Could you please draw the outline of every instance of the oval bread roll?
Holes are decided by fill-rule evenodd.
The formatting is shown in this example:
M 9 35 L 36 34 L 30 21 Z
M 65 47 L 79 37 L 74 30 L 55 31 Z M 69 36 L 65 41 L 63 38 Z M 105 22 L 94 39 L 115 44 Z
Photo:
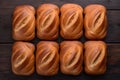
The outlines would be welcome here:
M 61 10 L 60 23 L 60 32 L 61 36 L 65 39 L 78 39 L 82 36 L 83 32 L 83 10 L 81 6 L 76 4 L 65 4 L 61 7 L 60 12 Z
M 58 38 L 59 23 L 59 9 L 56 5 L 52 4 L 43 4 L 39 6 L 37 10 L 37 18 L 36 22 L 37 32 L 37 36 L 39 39 L 48 40 L 54 40 Z
M 85 72 L 92 75 L 97 75 L 104 74 L 106 70 L 106 65 L 107 57 L 106 48 L 106 44 L 102 41 L 88 41 L 86 42 L 85 43 L 85 49 L 84 58 L 85 68 Z
M 47 76 L 51 76 L 57 74 L 57 73 L 59 69 L 59 55 L 58 50 L 59 52 L 59 47 L 57 43 L 56 42 L 48 41 L 42 41 L 37 44 L 36 59 L 36 70 L 39 75 Z
M 82 72 L 83 66 L 82 68 L 83 60 L 83 46 L 81 42 L 75 41 L 65 41 L 61 43 L 60 46 L 60 64 L 61 72 L 68 75 L 78 75 Z
M 35 11 L 34 7 L 33 7 L 29 5 L 20 5 L 22 6 L 17 6 L 14 11 L 13 16 L 13 23 L 12 21 L 13 28 L 12 26 L 13 32 L 12 31 L 13 35 L 13 39 L 23 41 L 28 41 L 32 40 L 35 36 L 35 18 L 34 14 L 35 16 Z
M 15 42 L 13 46 L 12 53 L 11 64 L 12 62 L 12 70 L 14 74 L 19 75 L 27 75 L 25 76 L 31 75 L 34 71 L 34 63 L 35 59 L 34 56 L 34 52 L 35 48 L 33 44 L 26 42 Z
M 107 23 L 106 8 L 104 6 L 96 4 L 92 4 L 94 5 L 88 5 L 84 10 L 85 17 L 84 20 L 84 24 L 85 34 L 86 38 L 91 39 L 102 39 L 106 36 L 107 30 L 106 31 L 107 27 Z

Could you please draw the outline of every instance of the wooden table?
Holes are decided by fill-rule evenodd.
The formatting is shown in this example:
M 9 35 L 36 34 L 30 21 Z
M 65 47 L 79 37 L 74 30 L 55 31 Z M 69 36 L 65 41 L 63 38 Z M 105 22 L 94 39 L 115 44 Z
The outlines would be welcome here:
M 120 0 L 1 0 L 0 3 L 0 80 L 120 80 Z M 84 72 L 78 76 L 70 76 L 62 74 L 59 70 L 59 72 L 56 76 L 46 77 L 37 75 L 36 72 L 32 75 L 28 77 L 22 76 L 17 76 L 12 73 L 11 68 L 11 55 L 12 45 L 15 41 L 12 38 L 12 24 L 11 26 L 12 20 L 12 15 L 13 11 L 16 6 L 24 4 L 28 4 L 33 5 L 36 9 L 38 6 L 39 5 L 43 3 L 53 3 L 59 6 L 59 7 L 64 4 L 67 3 L 75 3 L 79 4 L 84 7 L 89 4 L 96 3 L 102 4 L 103 5 L 107 8 L 108 24 L 108 32 L 107 37 L 103 40 L 107 43 L 108 47 L 108 56 L 107 67 L 107 71 L 104 75 L 96 76 L 91 76 L 84 73 Z M 30 41 L 36 45 L 40 40 L 36 38 L 32 41 Z M 55 40 L 59 43 L 64 40 L 59 35 L 59 39 L 57 40 Z M 81 40 L 80 38 L 79 41 L 81 41 L 84 43 L 86 40 L 83 36 Z

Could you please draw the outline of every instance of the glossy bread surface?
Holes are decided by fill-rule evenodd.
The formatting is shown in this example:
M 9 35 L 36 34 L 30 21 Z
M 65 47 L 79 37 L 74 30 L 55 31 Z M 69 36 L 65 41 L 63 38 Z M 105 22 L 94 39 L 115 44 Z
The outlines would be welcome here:
M 89 74 L 94 75 L 104 74 L 106 70 L 106 65 L 107 57 L 106 44 L 102 41 L 89 41 L 85 42 L 85 43 L 84 47 L 85 45 L 84 49 L 85 48 L 84 58 L 85 68 L 85 72 Z
M 65 4 L 61 7 L 60 12 L 61 10 L 60 23 L 60 32 L 61 36 L 65 39 L 77 39 L 81 37 L 83 33 L 83 29 L 82 31 L 83 27 L 83 10 L 81 6 L 76 4 Z
M 43 4 L 39 6 L 37 10 L 37 18 L 36 22 L 37 32 L 37 37 L 44 40 L 54 40 L 58 38 L 59 23 L 59 9 L 56 5 L 52 4 Z
M 50 76 L 57 74 L 57 73 L 59 69 L 59 55 L 58 50 L 59 52 L 59 47 L 57 43 L 56 42 L 48 41 L 42 41 L 37 44 L 36 59 L 36 70 L 39 75 Z
M 13 39 L 16 40 L 24 41 L 28 41 L 32 40 L 35 36 L 35 18 L 34 14 L 35 16 L 35 11 L 34 7 L 33 7 L 29 5 L 20 5 L 22 6 L 17 6 L 14 11 L 13 16 L 13 18 L 12 27 L 13 25 L 12 29 L 13 33 L 12 31 L 13 35 L 12 33 L 13 36 Z
M 107 23 L 106 8 L 104 6 L 96 4 L 90 4 L 92 5 L 87 5 L 89 6 L 85 7 L 84 12 L 85 15 L 84 20 L 84 24 L 85 34 L 86 38 L 91 39 L 102 39 L 106 36 L 107 30 L 106 31 L 107 27 Z
M 34 63 L 35 59 L 34 56 L 34 52 L 35 48 L 33 44 L 26 42 L 15 42 L 13 46 L 12 53 L 11 61 L 12 65 L 12 70 L 14 74 L 19 75 L 27 75 L 27 76 L 32 74 L 34 71 Z
M 61 43 L 60 46 L 60 64 L 61 72 L 68 75 L 79 75 L 82 71 L 83 57 L 83 46 L 81 42 L 75 41 L 65 41 Z

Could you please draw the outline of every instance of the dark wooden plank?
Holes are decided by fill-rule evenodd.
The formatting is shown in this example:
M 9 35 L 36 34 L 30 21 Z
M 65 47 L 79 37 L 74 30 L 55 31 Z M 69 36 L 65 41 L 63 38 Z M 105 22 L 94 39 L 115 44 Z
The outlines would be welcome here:
M 56 76 L 48 77 L 41 76 L 37 75 L 36 71 L 33 75 L 32 75 L 28 77 L 21 76 L 17 76 L 12 73 L 11 68 L 11 56 L 12 44 L 0 44 L 0 80 L 120 80 L 120 44 L 108 44 L 108 54 L 107 58 L 108 56 L 107 63 L 107 71 L 104 75 L 98 76 L 92 76 L 85 74 L 85 73 L 84 71 L 81 75 L 77 76 L 70 76 L 62 74 L 59 70 L 59 72 Z
M 2 0 L 0 3 L 0 8 L 13 8 L 18 5 L 24 4 L 28 4 L 32 5 L 36 7 L 41 4 L 44 3 L 53 3 L 58 5 L 59 6 L 60 6 L 66 3 L 75 3 L 79 4 L 84 7 L 90 4 L 101 4 L 107 7 L 107 9 L 120 9 L 120 5 L 118 4 L 120 4 L 120 0 Z
M 5 42 L 3 43 L 8 42 L 13 42 L 12 35 L 12 14 L 14 9 L 12 8 L 1 8 L 0 11 L 0 27 L 1 25 L 0 34 L 0 43 Z M 108 10 L 107 14 L 108 18 L 108 24 L 109 22 L 108 28 L 108 32 L 107 36 L 105 40 L 107 42 L 120 42 L 120 37 L 118 37 L 120 34 L 120 16 L 119 18 L 120 14 L 120 11 L 116 10 Z M 34 43 L 35 42 L 39 39 L 34 39 Z
M 119 44 L 120 40 L 120 36 L 119 38 L 120 34 L 120 25 L 110 25 L 109 24 L 108 29 L 107 35 L 105 39 L 106 42 L 111 42 L 109 43 L 113 42 L 111 43 L 115 42 L 118 42 Z

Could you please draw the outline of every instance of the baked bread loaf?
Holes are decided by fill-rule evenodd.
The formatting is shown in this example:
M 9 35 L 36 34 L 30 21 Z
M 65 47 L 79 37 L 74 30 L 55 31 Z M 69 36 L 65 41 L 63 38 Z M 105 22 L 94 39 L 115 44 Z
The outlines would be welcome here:
M 33 44 L 26 42 L 15 42 L 13 46 L 12 53 L 11 64 L 12 62 L 12 70 L 14 74 L 19 75 L 23 75 L 27 76 L 32 74 L 34 71 L 34 63 L 35 59 L 34 56 L 34 52 L 35 48 Z
M 52 4 L 43 4 L 39 6 L 37 10 L 37 21 L 36 22 L 37 26 L 36 24 L 37 30 L 37 37 L 41 39 L 48 40 L 54 40 L 58 38 L 59 23 L 59 9 L 56 5 Z
M 102 39 L 106 36 L 107 30 L 106 31 L 107 27 L 107 23 L 106 8 L 104 6 L 96 4 L 92 4 L 94 5 L 89 5 L 84 9 L 85 19 L 84 17 L 84 22 L 85 34 L 86 38 L 91 39 Z
M 12 21 L 13 28 L 12 26 L 13 30 L 13 39 L 17 40 L 28 41 L 32 40 L 35 36 L 35 15 L 34 17 L 35 13 L 35 10 L 32 6 L 28 5 L 20 5 L 22 6 L 17 6 L 14 11 L 13 16 L 13 23 Z
M 60 32 L 61 36 L 65 39 L 77 39 L 81 37 L 83 33 L 83 11 L 82 7 L 76 4 L 65 4 L 61 7 L 60 12 L 61 10 L 60 24 L 60 30 L 61 28 Z
M 102 41 L 88 41 L 86 42 L 85 43 L 85 47 L 84 60 L 85 68 L 85 72 L 92 75 L 97 75 L 104 74 L 106 70 L 106 65 L 107 57 L 106 48 L 106 44 Z
M 36 70 L 39 75 L 47 76 L 51 76 L 57 74 L 57 73 L 59 69 L 59 52 L 58 54 L 59 47 L 57 43 L 56 42 L 48 41 L 42 41 L 37 44 L 36 59 Z
M 68 75 L 79 75 L 82 71 L 83 57 L 83 46 L 81 42 L 75 41 L 65 41 L 61 43 L 60 46 L 60 64 L 61 72 Z

